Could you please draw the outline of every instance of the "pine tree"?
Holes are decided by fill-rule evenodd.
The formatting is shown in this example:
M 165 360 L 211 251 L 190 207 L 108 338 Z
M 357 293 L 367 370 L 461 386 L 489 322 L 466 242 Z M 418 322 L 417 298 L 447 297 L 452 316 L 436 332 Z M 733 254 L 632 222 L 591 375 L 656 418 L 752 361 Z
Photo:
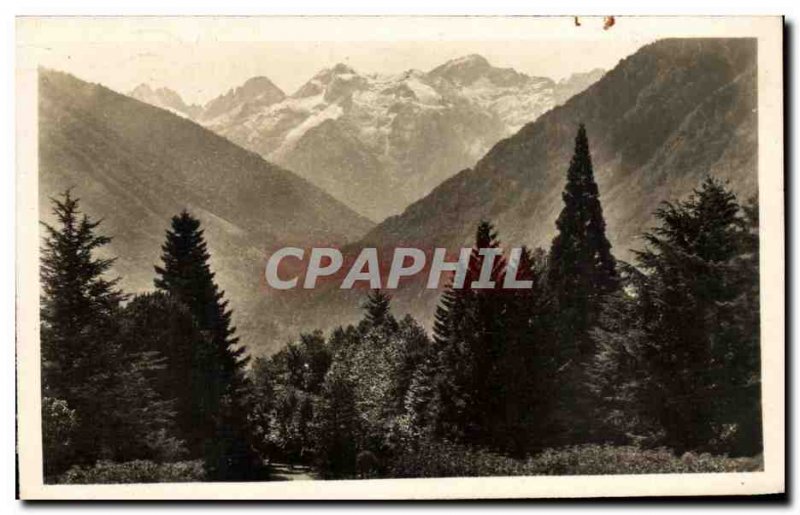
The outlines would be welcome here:
M 435 315 L 434 340 L 439 360 L 437 387 L 437 398 L 441 404 L 438 408 L 437 430 L 441 435 L 480 444 L 489 443 L 502 398 L 502 379 L 498 371 L 498 363 L 506 335 L 504 321 L 506 305 L 499 290 L 502 286 L 505 270 L 505 262 L 502 256 L 495 257 L 489 279 L 495 283 L 495 289 L 471 289 L 472 283 L 478 280 L 485 258 L 479 250 L 499 248 L 498 235 L 489 221 L 481 221 L 478 226 L 463 289 L 448 288 L 443 294 Z
M 365 311 L 365 320 L 370 326 L 375 327 L 386 325 L 390 330 L 397 330 L 397 322 L 390 311 L 391 297 L 387 294 L 380 290 L 374 290 L 368 294 L 366 304 L 362 307 Z
M 78 200 L 67 190 L 60 199 L 51 199 L 57 226 L 43 224 L 46 233 L 40 270 L 43 293 L 41 301 L 42 395 L 54 401 L 60 401 L 72 411 L 75 424 L 69 457 L 81 463 L 93 463 L 97 458 L 108 456 L 113 442 L 113 430 L 106 411 L 110 403 L 107 392 L 114 387 L 115 379 L 112 375 L 120 356 L 115 315 L 124 296 L 116 287 L 118 279 L 109 280 L 105 278 L 114 260 L 96 258 L 93 254 L 110 242 L 110 238 L 95 234 L 99 223 L 80 213 Z M 44 456 L 45 468 L 50 473 L 57 472 L 69 464 L 54 452 L 52 456 Z M 45 426 L 43 432 L 48 435 L 56 429 Z M 49 424 L 55 418 L 43 417 L 44 424 Z M 52 446 L 46 450 L 55 451 Z
M 195 318 L 200 329 L 209 332 L 218 354 L 218 364 L 222 369 L 222 381 L 225 386 L 235 385 L 249 358 L 245 356 L 246 348 L 237 345 L 239 339 L 234 336 L 236 330 L 231 325 L 231 311 L 227 309 L 228 303 L 214 281 L 215 274 L 210 270 L 209 261 L 210 257 L 199 221 L 184 210 L 180 215 L 173 217 L 171 229 L 166 232 L 166 241 L 162 247 L 162 255 L 163 267 L 155 266 L 157 276 L 154 284 L 157 288 L 170 294 L 189 308 Z
M 588 440 L 592 421 L 589 416 L 592 400 L 587 388 L 585 369 L 596 350 L 591 334 L 598 321 L 605 297 L 616 290 L 618 283 L 615 260 L 611 253 L 611 247 L 605 235 L 605 224 L 597 186 L 594 179 L 588 140 L 585 128 L 581 123 L 576 137 L 574 153 L 567 174 L 567 182 L 562 196 L 564 206 L 556 222 L 558 233 L 552 243 L 549 256 L 548 287 L 555 315 L 555 333 L 559 346 L 557 377 L 562 386 L 559 394 L 561 427 L 564 443 L 577 443 Z
M 71 455 L 77 462 L 90 464 L 100 458 L 124 461 L 135 459 L 162 459 L 167 457 L 169 447 L 177 453 L 182 445 L 172 435 L 173 412 L 171 402 L 158 395 L 148 378 L 162 365 L 158 356 L 146 353 L 126 353 L 120 342 L 119 314 L 121 301 L 126 297 L 116 287 L 118 279 L 106 279 L 114 259 L 98 259 L 93 255 L 110 242 L 110 238 L 95 234 L 99 223 L 80 213 L 78 201 L 67 191 L 61 199 L 53 199 L 53 212 L 58 222 L 56 227 L 44 224 L 46 233 L 41 268 L 43 290 L 41 316 L 43 396 L 63 402 L 74 414 L 76 424 L 70 443 Z M 55 471 L 44 457 L 49 472 Z M 45 434 L 52 429 L 45 427 Z
M 167 231 L 166 241 L 162 247 L 162 266 L 156 266 L 156 287 L 168 293 L 188 307 L 201 331 L 208 333 L 212 343 L 211 350 L 204 347 L 196 348 L 194 362 L 200 364 L 198 372 L 207 385 L 210 405 L 206 411 L 214 414 L 214 433 L 206 435 L 205 455 L 207 472 L 214 479 L 251 479 L 257 477 L 260 464 L 250 445 L 250 431 L 248 419 L 249 386 L 243 371 L 248 360 L 244 347 L 239 346 L 231 320 L 231 311 L 227 308 L 228 302 L 223 299 L 224 293 L 218 289 L 208 262 L 210 257 L 199 221 L 185 211 L 172 218 L 171 229 Z
M 108 237 L 94 234 L 99 223 L 80 213 L 78 201 L 67 190 L 61 199 L 52 199 L 54 214 L 58 222 L 57 228 L 43 223 L 46 235 L 41 262 L 41 279 L 43 287 L 42 306 L 42 371 L 45 396 L 67 400 L 74 409 L 71 397 L 80 394 L 81 384 L 105 373 L 98 365 L 115 361 L 119 349 L 116 344 L 116 316 L 120 303 L 125 297 L 117 287 L 118 279 L 106 279 L 114 260 L 95 258 L 94 254 L 112 240 Z
M 665 431 L 665 444 L 679 452 L 690 449 L 703 449 L 754 454 L 760 449 L 760 385 L 757 222 L 751 209 L 743 212 L 732 193 L 716 180 L 708 177 L 687 201 L 667 203 L 655 213 L 661 225 L 644 236 L 648 247 L 636 256 L 647 275 L 646 286 L 649 302 L 641 308 L 646 342 L 642 358 L 650 380 L 642 385 L 640 396 L 648 398 L 649 413 Z

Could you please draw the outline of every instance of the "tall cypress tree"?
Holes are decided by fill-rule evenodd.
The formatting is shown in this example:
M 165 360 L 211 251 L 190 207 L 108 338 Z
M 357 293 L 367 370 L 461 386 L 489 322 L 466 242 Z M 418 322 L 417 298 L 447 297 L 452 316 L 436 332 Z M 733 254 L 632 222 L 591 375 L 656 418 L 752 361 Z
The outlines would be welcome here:
M 597 185 L 594 178 L 588 139 L 585 128 L 581 123 L 576 136 L 574 153 L 568 169 L 566 186 L 562 195 L 564 206 L 556 222 L 558 233 L 552 243 L 549 257 L 548 286 L 556 312 L 555 329 L 559 344 L 560 380 L 564 387 L 560 395 L 565 437 L 575 440 L 586 439 L 590 421 L 581 419 L 587 412 L 588 394 L 585 388 L 584 368 L 595 352 L 591 331 L 600 316 L 604 298 L 619 286 L 615 260 L 611 253 L 611 246 L 605 234 L 605 225 Z
M 223 292 L 219 290 L 208 262 L 210 257 L 199 221 L 185 211 L 172 218 L 171 229 L 167 231 L 162 256 L 163 266 L 156 266 L 156 287 L 169 293 L 188 307 L 201 330 L 207 332 L 212 342 L 210 350 L 204 346 L 194 349 L 198 354 L 193 362 L 198 364 L 198 373 L 204 376 L 208 390 L 204 395 L 210 405 L 206 411 L 213 425 L 209 430 L 205 451 L 207 474 L 216 479 L 248 479 L 256 477 L 260 466 L 249 445 L 249 431 L 247 419 L 248 384 L 243 370 L 249 358 L 245 354 L 245 348 L 237 345 L 238 341 L 231 323 L 231 314 Z
M 567 182 L 562 195 L 564 206 L 556 222 L 558 233 L 552 243 L 549 259 L 549 286 L 556 301 L 562 323 L 559 329 L 563 335 L 568 335 L 574 346 L 574 353 L 570 358 L 584 358 L 592 353 L 588 331 L 596 321 L 603 295 L 611 292 L 617 285 L 616 263 L 611 253 L 611 246 L 605 235 L 605 223 L 600 202 L 598 188 L 594 178 L 588 139 L 584 125 L 580 124 L 577 134 L 574 152 L 567 174 Z

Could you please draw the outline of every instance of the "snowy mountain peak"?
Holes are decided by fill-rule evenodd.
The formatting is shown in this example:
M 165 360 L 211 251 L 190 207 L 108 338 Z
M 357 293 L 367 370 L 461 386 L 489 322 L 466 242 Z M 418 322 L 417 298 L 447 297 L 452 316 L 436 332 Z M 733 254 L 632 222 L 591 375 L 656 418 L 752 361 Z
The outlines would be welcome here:
M 360 76 L 354 69 L 343 63 L 339 63 L 332 67 L 324 69 L 319 72 L 315 75 L 292 95 L 295 98 L 306 98 L 325 94 L 324 95 L 326 101 L 334 101 L 340 99 L 365 86 L 367 80 Z
M 460 86 L 470 85 L 482 79 L 498 86 L 520 86 L 530 78 L 511 68 L 499 68 L 492 66 L 486 58 L 476 54 L 472 54 L 449 61 L 430 71 L 429 76 L 436 79 L 443 79 Z
M 129 93 L 129 96 L 136 98 L 140 96 L 144 96 L 142 97 L 153 95 L 154 93 L 153 89 L 146 83 L 141 83 Z
M 479 54 L 472 54 L 451 60 L 440 67 L 444 68 L 467 67 L 476 67 L 489 68 L 491 66 L 488 60 Z

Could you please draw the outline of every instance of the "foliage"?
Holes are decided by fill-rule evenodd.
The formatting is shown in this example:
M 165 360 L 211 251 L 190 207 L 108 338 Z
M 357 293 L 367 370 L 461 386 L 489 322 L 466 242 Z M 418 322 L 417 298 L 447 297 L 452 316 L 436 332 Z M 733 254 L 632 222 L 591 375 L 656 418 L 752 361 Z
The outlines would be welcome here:
M 427 353 L 430 343 L 423 329 L 410 317 L 397 321 L 389 310 L 389 297 L 379 292 L 372 292 L 364 306 L 365 316 L 358 326 L 335 331 L 330 337 L 329 348 L 333 351 L 331 368 L 326 376 L 320 401 L 320 409 L 315 412 L 314 423 L 315 454 L 322 472 L 333 477 L 350 477 L 354 476 L 357 454 L 368 451 L 377 456 L 379 461 L 385 461 L 402 447 L 411 436 L 405 409 L 405 399 L 415 372 Z
M 663 205 L 656 213 L 659 226 L 644 234 L 645 248 L 637 253 L 637 266 L 615 262 L 608 243 L 585 130 L 581 125 L 569 169 L 557 235 L 549 252 L 522 248 L 518 263 L 499 256 L 481 279 L 487 249 L 500 249 L 499 237 L 490 221 L 480 221 L 462 287 L 448 287 L 437 306 L 432 339 L 413 317 L 395 318 L 390 295 L 376 290 L 367 294 L 361 321 L 325 335 L 320 330 L 303 334 L 272 356 L 257 359 L 248 371 L 246 350 L 239 346 L 226 300 L 216 284 L 200 222 L 185 211 L 172 219 L 155 283 L 158 291 L 127 298 L 107 276 L 113 261 L 93 257 L 110 239 L 95 234 L 98 223 L 79 213 L 78 202 L 67 193 L 53 204 L 58 226 L 46 226 L 42 266 L 42 349 L 44 466 L 48 480 L 81 483 L 265 479 L 264 460 L 311 464 L 324 479 L 367 476 L 419 477 L 744 471 L 761 469 L 761 434 L 757 204 L 740 205 L 723 184 L 707 178 L 689 199 Z M 503 278 L 509 272 L 533 285 L 525 289 L 504 289 Z M 472 288 L 472 282 L 489 278 L 495 289 Z
M 73 457 L 73 448 L 72 440 L 78 424 L 75 410 L 70 409 L 66 401 L 46 397 L 42 398 L 42 426 L 44 469 L 45 475 L 49 476 L 66 468 L 69 462 Z
M 354 477 L 359 431 L 354 388 L 339 372 L 333 369 L 326 379 L 319 405 L 314 418 L 315 463 L 323 477 L 330 478 Z
M 202 452 L 203 441 L 213 432 L 215 411 L 214 407 L 219 394 L 207 380 L 208 358 L 212 353 L 212 344 L 207 333 L 201 331 L 187 306 L 166 292 L 154 292 L 135 296 L 125 307 L 122 313 L 121 342 L 128 353 L 156 353 L 163 358 L 163 366 L 152 374 L 151 381 L 162 396 L 174 399 L 176 430 L 184 441 L 190 455 L 197 456 Z
M 292 342 L 269 358 L 257 358 L 250 374 L 254 386 L 253 419 L 258 444 L 261 451 L 271 459 L 295 462 L 306 462 L 310 459 L 314 446 L 311 433 L 311 423 L 322 392 L 323 382 L 331 364 L 331 353 L 321 332 L 317 331 L 309 334 L 302 334 L 298 342 Z
M 143 460 L 137 460 L 128 462 L 118 463 L 107 461 L 99 461 L 92 467 L 74 466 L 57 478 L 56 482 L 64 484 L 112 484 L 135 483 L 186 482 L 204 481 L 206 479 L 203 467 L 202 460 L 171 462 L 173 463 L 159 463 Z
M 697 473 L 744 472 L 763 470 L 763 458 L 733 458 L 688 452 L 681 456 L 677 456 L 667 449 L 644 449 L 633 446 L 618 446 L 590 444 L 553 449 L 549 448 L 528 459 L 514 459 L 476 448 L 443 441 L 426 441 L 398 457 L 388 472 L 387 477 L 410 478 L 493 476 L 584 475 L 629 474 Z
M 434 339 L 439 365 L 436 383 L 438 407 L 435 429 L 440 436 L 480 444 L 488 444 L 493 434 L 492 422 L 498 420 L 502 397 L 501 382 L 498 366 L 506 334 L 505 330 L 506 304 L 501 293 L 494 289 L 472 289 L 472 283 L 479 280 L 486 257 L 480 253 L 480 249 L 498 249 L 500 244 L 492 223 L 484 220 L 478 224 L 474 246 L 471 254 L 463 288 L 451 288 L 444 293 L 436 312 Z M 489 278 L 499 290 L 502 285 L 505 272 L 505 260 L 498 256 L 492 264 Z

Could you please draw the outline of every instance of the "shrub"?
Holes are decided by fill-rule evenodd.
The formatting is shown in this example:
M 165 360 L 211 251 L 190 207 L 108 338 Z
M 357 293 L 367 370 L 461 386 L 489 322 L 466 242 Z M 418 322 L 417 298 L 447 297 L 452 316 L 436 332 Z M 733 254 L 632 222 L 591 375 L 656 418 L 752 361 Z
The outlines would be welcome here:
M 693 473 L 740 472 L 763 469 L 763 462 L 760 457 L 754 458 L 730 458 L 724 455 L 698 454 L 688 452 L 679 457 L 667 448 L 645 449 L 633 446 L 585 445 L 553 449 L 548 449 L 525 462 L 525 472 L 531 475 L 593 475 L 618 474 Z
M 72 456 L 72 440 L 77 424 L 77 418 L 75 410 L 70 409 L 66 401 L 43 396 L 42 403 L 42 422 L 44 467 L 45 475 L 49 476 L 61 472 L 66 469 Z
M 455 444 L 445 441 L 423 441 L 416 446 L 413 451 L 401 453 L 391 466 L 389 473 L 390 477 L 457 477 L 522 475 L 523 462 L 502 456 L 483 450 Z
M 57 482 L 67 484 L 103 484 L 136 483 L 183 482 L 193 482 L 205 480 L 205 474 L 201 460 L 175 462 L 171 463 L 158 463 L 142 460 L 120 463 L 105 461 L 98 461 L 93 467 L 86 467 L 74 466 L 58 478 Z
M 445 477 L 547 475 L 592 475 L 625 474 L 743 472 L 763 470 L 763 460 L 760 455 L 753 458 L 732 458 L 707 454 L 687 453 L 679 457 L 667 449 L 643 449 L 633 446 L 587 445 L 548 449 L 526 460 L 518 460 L 481 450 L 446 442 L 428 442 L 420 442 L 413 450 L 402 454 L 395 460 L 389 471 L 390 477 Z

